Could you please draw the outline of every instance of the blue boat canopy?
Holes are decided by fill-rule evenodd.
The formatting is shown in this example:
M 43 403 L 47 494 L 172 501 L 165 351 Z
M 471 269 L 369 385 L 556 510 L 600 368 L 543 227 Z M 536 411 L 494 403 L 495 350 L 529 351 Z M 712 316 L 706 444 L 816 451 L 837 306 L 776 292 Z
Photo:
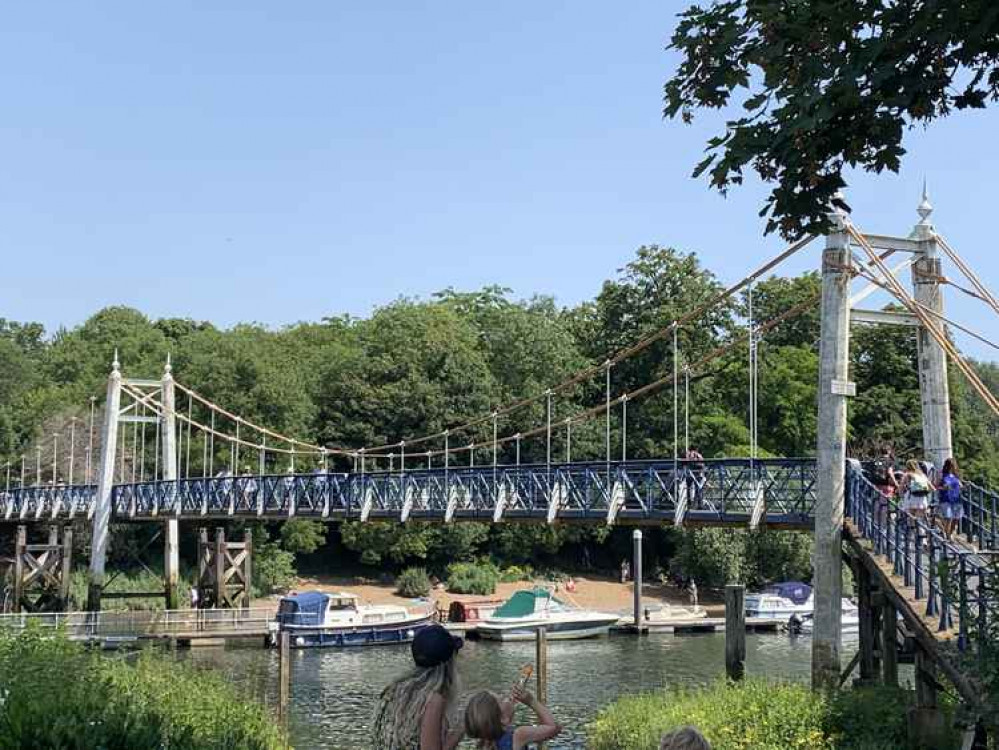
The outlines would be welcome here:
M 277 618 L 280 624 L 308 626 L 319 626 L 323 624 L 330 596 L 321 592 L 320 591 L 305 592 L 281 598 Z
M 812 591 L 811 587 L 807 584 L 800 582 L 787 582 L 783 583 L 778 583 L 767 587 L 766 592 L 778 595 L 791 600 L 794 604 L 799 605 L 804 604 L 808 599 Z

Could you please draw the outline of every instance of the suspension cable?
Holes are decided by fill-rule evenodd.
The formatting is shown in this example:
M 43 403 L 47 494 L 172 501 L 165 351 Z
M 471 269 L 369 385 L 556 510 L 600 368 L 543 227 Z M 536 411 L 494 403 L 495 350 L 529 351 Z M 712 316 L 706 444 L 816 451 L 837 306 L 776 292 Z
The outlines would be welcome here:
M 940 246 L 952 261 L 972 284 L 980 296 L 995 312 L 999 313 L 999 301 L 983 283 L 971 267 L 965 262 L 945 239 L 941 235 L 934 233 L 934 237 L 938 242 Z
M 888 273 L 885 264 L 877 258 L 877 255 L 863 236 L 851 223 L 845 222 L 845 229 L 853 236 L 872 260 L 897 299 L 917 317 L 925 328 L 958 367 L 978 394 L 995 413 L 999 416 L 999 400 L 987 388 L 972 368 L 940 329 L 911 297 L 902 285 Z

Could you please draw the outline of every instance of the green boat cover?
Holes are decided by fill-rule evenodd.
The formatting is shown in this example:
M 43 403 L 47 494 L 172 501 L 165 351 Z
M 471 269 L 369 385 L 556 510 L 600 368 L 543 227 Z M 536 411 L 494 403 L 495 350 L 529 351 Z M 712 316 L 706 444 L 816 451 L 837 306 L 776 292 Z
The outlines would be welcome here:
M 556 598 L 549 591 L 539 587 L 529 590 L 518 591 L 499 608 L 493 613 L 492 617 L 499 618 L 515 618 L 529 616 L 540 610 L 546 610 L 561 609 L 565 604 Z

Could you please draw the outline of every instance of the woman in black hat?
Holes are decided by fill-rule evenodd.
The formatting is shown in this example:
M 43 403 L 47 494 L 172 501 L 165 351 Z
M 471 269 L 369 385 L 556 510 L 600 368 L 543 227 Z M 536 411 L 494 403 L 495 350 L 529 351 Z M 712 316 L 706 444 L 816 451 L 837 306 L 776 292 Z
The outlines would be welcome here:
M 463 738 L 463 728 L 450 729 L 449 715 L 458 698 L 459 690 L 454 656 L 463 645 L 462 639 L 453 636 L 441 625 L 434 625 L 420 631 L 411 643 L 415 668 L 383 689 L 375 715 L 372 734 L 373 747 L 383 750 L 454 750 Z

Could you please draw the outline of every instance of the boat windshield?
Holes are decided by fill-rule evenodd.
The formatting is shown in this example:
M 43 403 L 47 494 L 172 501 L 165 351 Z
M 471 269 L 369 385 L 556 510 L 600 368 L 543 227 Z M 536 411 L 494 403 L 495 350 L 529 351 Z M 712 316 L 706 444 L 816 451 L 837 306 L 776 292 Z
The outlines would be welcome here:
M 537 612 L 550 611 L 565 611 L 567 608 L 564 603 L 552 596 L 550 592 L 543 589 L 517 592 L 499 608 L 493 613 L 493 617 L 500 618 L 510 618 L 527 617 Z

